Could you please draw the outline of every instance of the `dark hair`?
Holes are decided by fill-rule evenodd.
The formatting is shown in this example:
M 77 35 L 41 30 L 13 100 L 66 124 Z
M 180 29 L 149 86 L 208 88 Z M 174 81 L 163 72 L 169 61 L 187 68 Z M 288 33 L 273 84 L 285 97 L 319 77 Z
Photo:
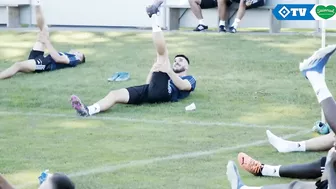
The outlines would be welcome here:
M 82 63 L 85 63 L 86 59 L 85 55 L 83 53 Z
M 190 62 L 187 56 L 186 56 L 182 54 L 179 54 L 175 56 L 175 58 L 180 57 L 182 57 L 186 59 L 189 65 L 190 63 Z
M 69 177 L 64 174 L 60 173 L 54 173 L 51 178 L 51 180 L 53 184 L 53 189 L 75 189 L 75 185 L 74 184 L 70 179 Z

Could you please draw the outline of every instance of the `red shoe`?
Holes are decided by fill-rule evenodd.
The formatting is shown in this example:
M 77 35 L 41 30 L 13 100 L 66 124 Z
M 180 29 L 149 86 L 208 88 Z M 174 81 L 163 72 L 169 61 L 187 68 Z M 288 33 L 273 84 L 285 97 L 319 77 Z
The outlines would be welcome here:
M 256 176 L 262 176 L 262 173 L 261 173 L 263 166 L 260 162 L 256 160 L 244 153 L 239 153 L 238 156 L 238 161 L 240 166 L 245 170 Z

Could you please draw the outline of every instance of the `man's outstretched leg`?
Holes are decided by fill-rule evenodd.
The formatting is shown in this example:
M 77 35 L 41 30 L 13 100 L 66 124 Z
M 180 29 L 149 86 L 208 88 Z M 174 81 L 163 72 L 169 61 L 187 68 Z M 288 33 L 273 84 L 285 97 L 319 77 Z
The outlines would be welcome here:
M 245 170 L 256 176 L 282 177 L 290 178 L 305 179 L 316 179 L 321 177 L 324 170 L 326 161 L 326 157 L 322 157 L 322 158 L 316 161 L 310 163 L 293 165 L 274 165 L 264 164 L 256 160 L 244 153 L 238 153 L 238 159 L 239 165 Z
M 156 61 L 160 62 L 160 59 L 164 59 L 164 60 L 161 61 L 166 61 L 165 59 L 168 59 L 168 51 L 166 45 L 165 38 L 164 40 L 164 35 L 159 25 L 159 18 L 157 14 L 159 13 L 159 8 L 163 2 L 162 0 L 156 0 L 153 4 L 147 7 L 146 8 L 147 13 L 150 18 L 151 18 L 152 22 L 152 31 L 153 29 L 152 36 L 153 40 L 158 56 L 157 56 L 159 60 Z
M 243 183 L 238 171 L 238 169 L 234 162 L 233 161 L 229 161 L 227 165 L 227 177 L 230 183 L 231 187 L 231 189 L 316 189 L 315 182 L 306 182 L 294 181 L 288 184 L 284 184 L 274 185 L 265 186 L 253 187 L 247 186 Z
M 89 116 L 105 111 L 109 109 L 113 106 L 118 103 L 128 103 L 130 97 L 129 92 L 128 90 L 124 88 L 125 89 L 114 90 L 110 92 L 102 99 L 92 105 L 88 106 L 85 105 L 76 95 L 72 95 L 71 98 L 71 102 L 72 106 L 77 112 L 80 116 L 85 116 L 83 117 Z
M 146 10 L 148 15 L 152 21 L 152 34 L 153 42 L 157 53 L 157 57 L 156 64 L 159 70 L 154 71 L 150 80 L 148 90 L 148 101 L 151 103 L 167 102 L 170 101 L 170 95 L 168 92 L 168 83 L 170 78 L 168 74 L 166 73 L 171 67 L 169 59 L 169 55 L 165 40 L 164 35 L 159 25 L 159 19 L 158 14 L 159 12 L 159 8 L 163 2 L 162 0 L 157 0 L 151 5 L 147 7 L 146 6 Z
M 317 97 L 319 103 L 320 103 L 325 115 L 326 120 L 330 127 L 335 133 L 336 129 L 336 104 L 326 84 L 323 72 L 328 61 L 330 57 L 336 50 L 336 45 L 332 45 L 322 48 L 317 51 L 309 58 L 300 63 L 300 70 L 303 74 L 310 82 L 314 90 Z
M 28 73 L 30 72 L 34 72 L 35 70 L 36 65 L 35 60 L 28 60 L 26 61 L 18 62 L 14 64 L 10 67 L 0 73 L 0 80 L 5 79 L 11 78 L 13 76 L 17 73 L 20 72 Z
M 41 32 L 46 25 L 45 20 L 45 19 L 43 15 L 43 14 L 40 4 L 40 0 L 36 0 L 35 5 L 36 17 L 37 25 Z
M 292 152 L 296 152 L 317 151 L 327 151 L 332 147 L 335 140 L 335 134 L 331 133 L 307 140 L 303 141 L 291 141 L 283 139 L 273 134 L 271 131 L 267 130 L 266 133 L 269 141 L 272 146 L 278 150 L 276 151 L 283 153 Z

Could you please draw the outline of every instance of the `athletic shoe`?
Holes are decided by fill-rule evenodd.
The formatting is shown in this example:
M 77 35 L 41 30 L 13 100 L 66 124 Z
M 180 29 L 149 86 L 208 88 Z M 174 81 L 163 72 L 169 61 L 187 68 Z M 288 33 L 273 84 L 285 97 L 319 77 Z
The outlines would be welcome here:
M 300 70 L 305 77 L 307 78 L 307 77 L 306 73 L 309 71 L 315 71 L 319 73 L 322 73 L 324 68 L 328 61 L 330 57 L 336 50 L 336 45 L 329 45 L 329 46 L 322 48 L 321 48 L 315 52 L 314 53 L 312 56 L 307 59 L 306 59 L 301 63 L 300 64 Z
M 229 32 L 232 33 L 236 33 L 237 32 L 236 27 L 235 29 L 232 25 L 229 29 Z
M 222 32 L 226 32 L 226 27 L 224 25 L 220 25 L 219 28 L 219 32 L 221 33 Z
M 76 110 L 79 115 L 85 117 L 89 116 L 89 111 L 86 105 L 84 105 L 78 97 L 74 95 L 71 96 L 71 101 L 72 107 Z
M 205 31 L 208 29 L 208 26 L 200 24 L 192 31 L 198 32 Z
M 227 173 L 227 178 L 231 185 L 231 189 L 241 189 L 244 185 L 239 174 L 237 167 L 233 161 L 229 161 L 227 165 L 227 170 L 226 175 Z
M 162 4 L 163 2 L 162 0 L 158 0 L 156 1 L 151 5 L 146 7 L 146 11 L 149 17 L 150 17 L 151 19 L 152 15 L 159 13 L 159 8 Z
M 240 166 L 245 170 L 256 176 L 262 176 L 261 172 L 263 167 L 261 163 L 262 162 L 260 162 L 256 160 L 244 153 L 239 153 L 238 156 L 238 161 Z

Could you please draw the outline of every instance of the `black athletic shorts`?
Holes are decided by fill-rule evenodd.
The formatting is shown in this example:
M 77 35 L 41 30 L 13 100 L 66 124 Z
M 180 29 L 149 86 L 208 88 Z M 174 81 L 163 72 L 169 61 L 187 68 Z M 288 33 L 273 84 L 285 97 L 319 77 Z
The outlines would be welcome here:
M 145 103 L 156 103 L 167 102 L 171 101 L 171 96 L 168 91 L 169 80 L 169 76 L 165 73 L 159 72 L 154 72 L 152 76 L 151 82 L 148 84 L 130 87 L 125 89 L 127 89 L 129 93 L 129 99 L 128 104 L 137 104 L 137 105 Z
M 218 7 L 218 1 L 216 0 L 201 0 L 201 4 L 200 5 L 201 9 L 207 9 L 214 8 Z M 227 1 L 227 5 L 229 6 L 233 3 L 229 0 L 225 0 Z
M 315 184 L 317 188 L 315 189 L 328 189 L 328 180 L 323 180 L 325 181 L 318 180 Z
M 51 65 L 52 61 L 50 57 L 51 56 L 44 57 L 44 52 L 42 51 L 38 51 L 32 50 L 29 55 L 28 60 L 34 59 L 36 64 L 35 72 L 51 71 Z
M 265 5 L 266 0 L 252 0 L 252 4 L 245 9 L 251 9 L 260 7 Z M 239 3 L 243 0 L 230 0 L 230 1 L 238 3 Z
M 200 5 L 201 9 L 203 9 L 216 8 L 218 5 L 217 0 L 201 0 L 201 4 Z

